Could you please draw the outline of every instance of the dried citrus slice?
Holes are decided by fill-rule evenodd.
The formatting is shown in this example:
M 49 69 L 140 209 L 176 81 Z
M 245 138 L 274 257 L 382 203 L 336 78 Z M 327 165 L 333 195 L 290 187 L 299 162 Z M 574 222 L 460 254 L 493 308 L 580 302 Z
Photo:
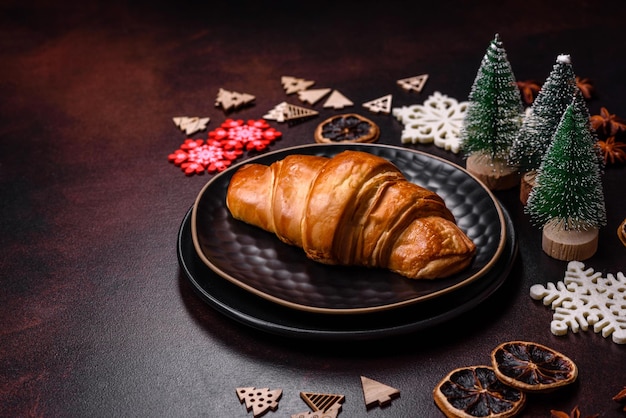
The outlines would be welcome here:
M 622 243 L 626 246 L 626 220 L 625 218 L 619 226 L 617 232 L 619 238 Z
M 500 344 L 491 353 L 492 364 L 498 378 L 505 383 L 522 390 L 535 392 L 548 391 L 571 383 L 576 380 L 578 372 L 576 364 L 566 356 L 550 348 L 537 343 L 520 341 L 513 341 Z
M 480 417 L 495 418 L 501 418 L 512 417 L 519 413 L 525 404 L 526 396 L 521 390 L 508 386 L 498 379 L 493 368 L 489 366 L 470 366 L 455 369 L 439 382 L 433 392 L 435 403 L 447 417 L 466 418 Z
M 380 135 L 380 129 L 373 121 L 358 114 L 352 113 L 332 116 L 319 124 L 314 133 L 315 140 L 319 143 L 343 143 L 347 142 L 364 143 L 377 141 Z

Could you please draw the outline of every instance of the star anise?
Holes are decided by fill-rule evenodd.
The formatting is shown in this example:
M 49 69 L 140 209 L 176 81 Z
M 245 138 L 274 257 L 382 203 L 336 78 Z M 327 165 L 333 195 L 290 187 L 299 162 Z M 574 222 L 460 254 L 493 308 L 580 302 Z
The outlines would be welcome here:
M 592 127 L 597 131 L 599 135 L 611 136 L 615 136 L 616 134 L 626 130 L 626 121 L 623 119 L 615 115 L 610 113 L 605 107 L 601 107 L 600 114 L 598 115 L 592 115 L 590 119 Z
M 532 104 L 541 87 L 536 80 L 528 80 L 526 81 L 517 81 L 517 85 L 520 90 L 522 97 L 523 101 L 528 105 Z
M 577 405 L 572 410 L 570 414 L 567 414 L 566 412 L 555 410 L 551 410 L 551 418 L 582 418 L 581 413 Z M 593 414 L 595 415 L 590 415 L 584 418 L 598 418 L 600 414 Z
M 626 142 L 616 141 L 614 136 L 610 136 L 605 140 L 598 140 L 597 144 L 604 159 L 604 163 L 606 164 L 610 161 L 611 164 L 615 164 L 617 161 L 622 163 L 626 162 Z
M 626 402 L 626 387 L 624 387 L 621 391 L 612 398 L 614 401 L 622 403 Z M 624 412 L 626 412 L 626 404 L 623 409 Z
M 583 78 L 576 76 L 576 84 L 581 91 L 584 98 L 587 99 L 591 99 L 592 96 L 594 91 L 594 88 L 589 78 Z

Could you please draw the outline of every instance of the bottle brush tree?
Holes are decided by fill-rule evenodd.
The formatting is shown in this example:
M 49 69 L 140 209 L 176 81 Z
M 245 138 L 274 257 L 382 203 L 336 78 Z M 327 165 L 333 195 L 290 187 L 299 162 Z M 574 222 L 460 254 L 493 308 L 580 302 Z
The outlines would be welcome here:
M 557 57 L 556 62 L 525 117 L 521 127 L 510 149 L 508 159 L 509 165 L 517 167 L 518 171 L 524 175 L 520 192 L 520 199 L 523 203 L 527 202 L 528 195 L 534 184 L 536 172 L 560 122 L 564 111 L 572 103 L 572 97 L 577 89 L 575 76 L 569 55 L 562 54 Z
M 461 131 L 461 147 L 467 158 L 467 169 L 480 178 L 492 189 L 505 189 L 515 186 L 519 179 L 508 167 L 508 156 L 513 142 L 521 126 L 524 109 L 519 89 L 505 50 L 497 33 L 485 53 L 469 94 L 468 107 Z
M 606 212 L 601 180 L 601 172 L 596 145 L 596 140 L 590 127 L 588 112 L 585 106 L 581 105 L 582 95 L 574 95 L 574 99 L 564 112 L 540 165 L 537 170 L 536 183 L 529 196 L 525 210 L 535 223 L 543 227 L 543 250 L 554 258 L 565 260 L 586 259 L 593 255 L 597 249 L 598 229 L 606 224 Z

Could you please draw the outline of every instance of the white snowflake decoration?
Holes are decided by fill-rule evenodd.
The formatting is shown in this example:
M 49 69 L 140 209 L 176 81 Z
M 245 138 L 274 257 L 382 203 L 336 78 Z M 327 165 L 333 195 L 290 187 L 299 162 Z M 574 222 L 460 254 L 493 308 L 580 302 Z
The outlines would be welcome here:
M 460 149 L 460 132 L 469 102 L 461 102 L 435 91 L 422 105 L 405 106 L 393 109 L 392 113 L 404 126 L 401 137 L 402 143 L 419 143 L 426 144 L 434 142 L 435 146 L 457 153 Z
M 581 329 L 585 331 L 592 325 L 595 333 L 601 333 L 605 338 L 611 335 L 614 343 L 621 344 L 626 344 L 626 277 L 623 272 L 618 272 L 616 276 L 609 274 L 605 277 L 590 268 L 585 270 L 584 264 L 578 261 L 570 261 L 564 279 L 555 284 L 549 283 L 545 286 L 539 284 L 533 285 L 530 289 L 530 296 L 536 300 L 543 299 L 544 305 L 550 305 L 554 312 L 551 324 L 551 332 L 555 335 L 565 335 L 570 328 L 575 334 Z

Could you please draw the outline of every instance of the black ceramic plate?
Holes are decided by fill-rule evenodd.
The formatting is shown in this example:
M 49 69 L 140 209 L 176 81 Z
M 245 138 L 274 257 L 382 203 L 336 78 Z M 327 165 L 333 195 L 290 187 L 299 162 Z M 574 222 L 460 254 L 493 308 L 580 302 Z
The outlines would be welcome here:
M 504 251 L 493 267 L 482 279 L 471 283 L 459 290 L 447 293 L 436 299 L 396 309 L 378 312 L 349 315 L 332 315 L 296 310 L 276 304 L 247 291 L 231 282 L 220 277 L 199 258 L 193 245 L 191 233 L 191 208 L 182 221 L 178 236 L 177 253 L 181 270 L 185 278 L 190 281 L 197 294 L 210 306 L 230 318 L 252 328 L 275 335 L 319 341 L 350 341 L 367 340 L 395 336 L 423 330 L 436 326 L 468 312 L 473 308 L 486 301 L 505 281 L 509 274 L 517 253 L 517 243 L 515 233 L 508 213 L 504 211 L 507 231 Z
M 387 270 L 356 267 L 329 266 L 309 260 L 301 249 L 282 243 L 275 235 L 232 218 L 225 204 L 226 191 L 231 177 L 241 164 L 232 167 L 211 179 L 199 194 L 192 211 L 192 236 L 195 248 L 201 260 L 217 274 L 246 290 L 278 304 L 305 311 L 335 314 L 355 314 L 393 309 L 438 297 L 480 279 L 493 267 L 503 250 L 506 238 L 506 229 L 502 210 L 489 190 L 462 168 L 446 160 L 421 152 L 393 146 L 365 144 L 320 145 L 314 144 L 275 151 L 246 161 L 242 164 L 253 162 L 267 165 L 290 154 L 309 154 L 330 156 L 347 149 L 364 151 L 383 157 L 394 163 L 409 180 L 439 194 L 454 215 L 458 225 L 477 246 L 477 253 L 469 268 L 451 277 L 433 280 L 411 280 Z

